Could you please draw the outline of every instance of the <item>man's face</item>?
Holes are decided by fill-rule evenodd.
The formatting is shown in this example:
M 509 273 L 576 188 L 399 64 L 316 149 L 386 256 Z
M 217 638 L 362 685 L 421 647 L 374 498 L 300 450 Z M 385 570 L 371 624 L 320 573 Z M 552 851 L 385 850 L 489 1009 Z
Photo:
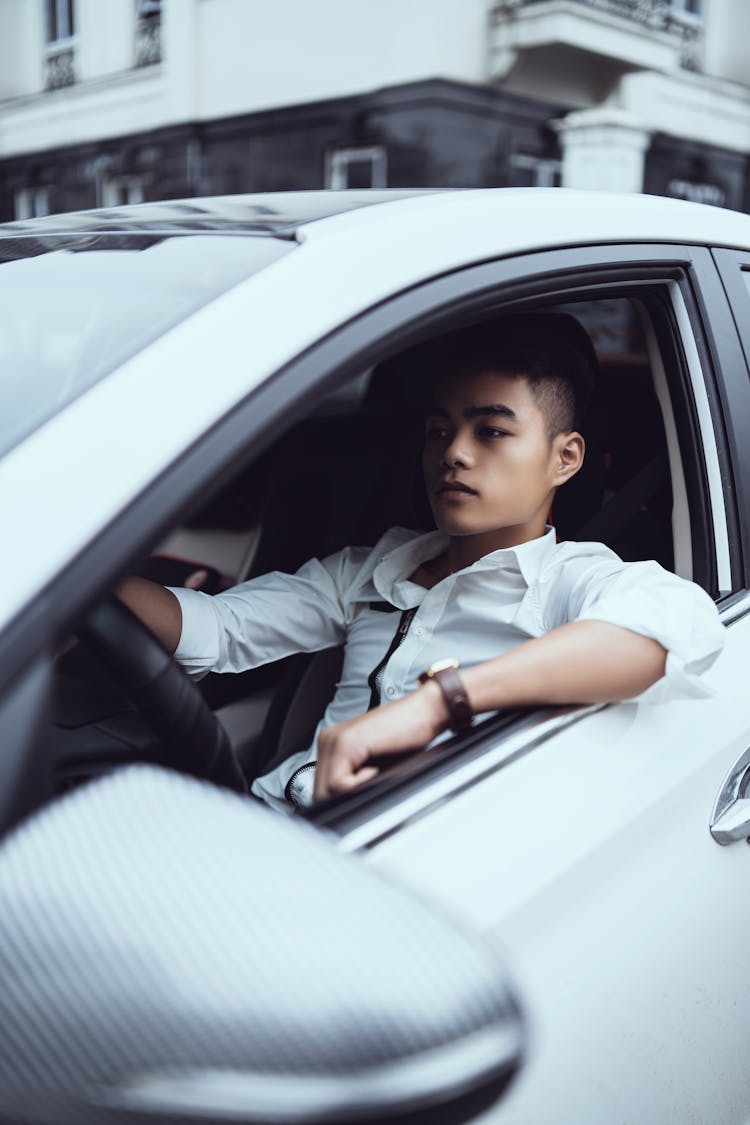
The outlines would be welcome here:
M 526 380 L 489 370 L 474 374 L 453 376 L 438 385 L 426 420 L 423 470 L 429 500 L 438 529 L 452 536 L 495 535 L 498 547 L 521 543 L 542 533 L 554 490 L 579 468 L 584 444 L 578 435 L 559 435 L 550 440 L 545 419 Z

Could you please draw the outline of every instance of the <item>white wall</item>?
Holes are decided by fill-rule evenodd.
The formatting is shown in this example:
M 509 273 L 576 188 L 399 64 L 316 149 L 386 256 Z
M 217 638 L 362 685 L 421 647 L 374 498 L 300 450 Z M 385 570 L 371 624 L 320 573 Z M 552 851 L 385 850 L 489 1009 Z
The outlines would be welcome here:
M 488 0 L 274 0 L 198 0 L 199 69 L 198 80 L 200 116 L 208 118 L 350 94 L 383 86 L 438 76 L 478 83 L 485 79 L 486 17 Z
M 135 26 L 133 0 L 75 0 L 77 84 L 49 92 L 43 92 L 44 71 L 43 64 L 44 40 L 42 0 L 0 0 L 0 97 L 12 99 L 0 104 L 0 158 L 156 128 L 171 120 L 185 120 L 192 106 L 181 88 L 178 105 L 169 86 L 169 69 L 161 65 L 134 68 Z M 174 25 L 178 40 L 180 27 L 191 26 L 189 18 L 198 0 L 168 0 L 164 25 L 165 36 Z M 184 63 L 181 52 L 171 52 L 181 62 L 172 66 L 172 75 L 177 76 Z
M 75 12 L 78 43 L 78 77 L 82 82 L 111 75 L 132 67 L 134 55 L 134 31 L 133 22 L 134 2 L 128 0 L 76 0 Z
M 43 38 L 38 0 L 0 0 L 0 98 L 35 92 L 39 96 L 21 104 L 0 104 L 0 157 L 140 131 L 178 122 L 214 118 L 370 90 L 381 86 L 439 76 L 481 84 L 486 72 L 486 10 L 491 0 L 165 0 L 162 29 L 163 60 L 160 66 L 133 70 L 133 0 L 77 0 L 77 85 L 43 95 L 41 58 Z
M 746 85 L 750 84 L 750 3 L 746 0 L 706 0 L 704 53 L 703 66 L 707 74 Z
M 0 99 L 23 96 L 39 90 L 42 84 L 42 55 L 43 39 L 42 10 L 40 4 L 30 5 L 28 0 L 0 0 Z
M 494 0 L 165 0 L 162 30 L 163 62 L 134 70 L 134 0 L 76 0 L 78 40 L 77 69 L 80 80 L 74 87 L 42 93 L 42 0 L 0 0 L 0 100 L 0 135 L 0 157 L 133 133 L 181 122 L 211 119 L 350 94 L 437 76 L 481 85 L 489 73 L 488 12 Z M 706 0 L 705 75 L 637 70 L 621 79 L 606 61 L 570 55 L 545 68 L 545 85 L 524 86 L 523 58 L 516 72 L 516 91 L 585 109 L 599 105 L 626 111 L 645 128 L 750 152 L 750 0 Z
M 623 79 L 612 102 L 630 113 L 652 132 L 663 132 L 669 135 L 742 152 L 750 152 L 750 87 L 735 85 L 723 80 L 707 78 L 686 72 L 670 77 L 646 72 L 628 75 Z

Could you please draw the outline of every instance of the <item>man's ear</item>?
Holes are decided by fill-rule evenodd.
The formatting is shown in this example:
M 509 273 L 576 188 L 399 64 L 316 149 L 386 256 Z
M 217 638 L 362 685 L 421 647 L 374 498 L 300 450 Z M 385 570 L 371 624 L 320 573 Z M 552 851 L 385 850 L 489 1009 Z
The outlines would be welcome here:
M 585 440 L 577 430 L 557 435 L 553 443 L 553 465 L 555 476 L 554 486 L 558 487 L 566 482 L 578 472 L 583 463 L 585 452 Z

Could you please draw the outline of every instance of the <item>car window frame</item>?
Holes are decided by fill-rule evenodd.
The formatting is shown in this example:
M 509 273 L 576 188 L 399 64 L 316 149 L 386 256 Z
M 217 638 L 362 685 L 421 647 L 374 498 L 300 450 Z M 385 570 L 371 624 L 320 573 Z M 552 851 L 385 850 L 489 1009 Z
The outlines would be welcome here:
M 746 440 L 750 428 L 750 286 L 741 275 L 746 271 L 750 280 L 750 252 L 714 246 L 711 251 L 716 273 L 705 285 L 699 295 L 702 313 L 707 326 L 707 344 L 723 372 L 721 384 L 722 406 L 727 432 L 727 441 L 732 453 L 734 501 L 741 533 L 744 586 L 750 589 L 750 446 Z
M 516 305 L 550 304 L 617 286 L 618 294 L 643 296 L 641 286 L 679 281 L 703 363 L 714 423 L 721 423 L 720 403 L 712 355 L 706 355 L 693 275 L 697 265 L 710 265 L 709 254 L 696 247 L 627 244 L 554 250 L 513 256 L 462 268 L 410 288 L 343 325 L 254 388 L 163 473 L 65 569 L 58 583 L 93 572 L 99 580 L 94 596 L 114 577 L 119 544 L 133 546 L 120 557 L 133 561 L 171 523 L 176 523 L 195 507 L 195 471 L 210 482 L 199 503 L 205 503 L 208 492 L 216 492 L 239 470 L 252 462 L 272 443 L 272 426 L 283 419 L 285 429 L 302 420 L 320 393 L 329 394 L 354 374 L 426 336 Z M 727 451 L 720 439 L 717 450 L 725 477 Z M 554 278 L 557 288 L 536 291 Z
M 303 417 L 317 396 L 334 389 L 354 373 L 425 336 L 510 307 L 547 304 L 601 292 L 610 287 L 642 297 L 647 285 L 655 292 L 676 283 L 683 295 L 704 368 L 711 410 L 715 415 L 720 403 L 714 362 L 717 354 L 707 345 L 700 304 L 704 275 L 715 268 L 706 248 L 656 244 L 609 244 L 521 254 L 470 265 L 423 282 L 360 314 L 301 354 L 252 391 L 187 450 L 90 543 L 57 577 L 53 593 L 48 589 L 0 637 L 0 665 L 9 676 L 16 668 L 18 652 L 30 655 L 28 637 L 44 635 L 47 646 L 68 629 L 163 532 L 197 506 L 195 480 L 201 480 L 201 504 L 234 475 L 258 457 L 270 443 L 275 421 L 290 425 Z M 694 545 L 713 541 L 709 510 L 701 500 L 692 531 Z M 507 726 L 526 725 L 525 715 L 492 719 L 480 736 L 484 742 Z M 720 419 L 715 422 L 723 479 L 731 478 L 731 458 Z M 325 815 L 326 826 L 341 831 L 345 826 L 338 810 Z M 705 468 L 701 450 L 694 468 L 705 495 Z M 686 397 L 688 423 L 694 427 L 698 423 Z M 730 526 L 730 550 L 735 551 L 736 529 Z M 704 581 L 713 579 L 709 566 L 704 572 Z M 538 710 L 531 721 L 531 727 L 541 719 Z M 368 797 L 365 820 L 372 814 Z

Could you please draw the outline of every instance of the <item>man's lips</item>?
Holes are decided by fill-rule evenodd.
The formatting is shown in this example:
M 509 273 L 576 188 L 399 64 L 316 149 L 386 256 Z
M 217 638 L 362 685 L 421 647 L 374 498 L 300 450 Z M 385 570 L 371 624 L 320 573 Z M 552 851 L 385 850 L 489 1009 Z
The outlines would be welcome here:
M 437 495 L 442 495 L 454 493 L 465 493 L 471 495 L 477 495 L 476 490 L 459 481 L 445 481 L 438 485 L 435 491 Z

